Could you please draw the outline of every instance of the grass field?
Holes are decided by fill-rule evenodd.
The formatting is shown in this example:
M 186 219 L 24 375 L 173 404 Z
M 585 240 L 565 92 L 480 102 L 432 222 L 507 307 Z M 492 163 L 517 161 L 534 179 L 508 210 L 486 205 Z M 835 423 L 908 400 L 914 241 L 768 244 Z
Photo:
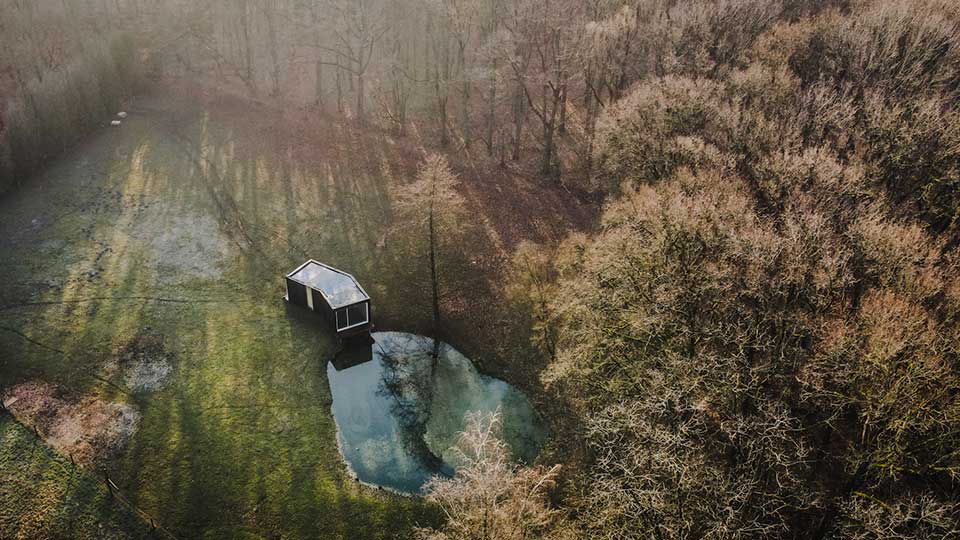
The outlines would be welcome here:
M 66 399 L 90 399 L 132 405 L 140 415 L 135 433 L 119 451 L 79 470 L 49 451 L 24 452 L 31 434 L 4 417 L 2 445 L 4 504 L 0 512 L 0 538 L 56 538 L 58 529 L 37 524 L 85 523 L 74 531 L 79 538 L 101 538 L 94 521 L 110 525 L 118 537 L 139 535 L 136 518 L 119 517 L 96 488 L 96 468 L 104 467 L 132 501 L 179 538 L 387 538 L 408 536 L 413 526 L 433 523 L 439 516 L 417 499 L 400 497 L 360 486 L 347 475 L 338 453 L 325 365 L 338 347 L 331 333 L 314 318 L 282 303 L 282 275 L 310 256 L 352 271 L 374 297 L 375 321 L 381 328 L 424 331 L 430 311 L 418 268 L 390 233 L 392 191 L 411 177 L 423 149 L 385 135 L 330 123 L 316 144 L 285 145 L 266 110 L 261 125 L 231 123 L 231 113 L 179 98 L 138 99 L 121 128 L 105 129 L 57 161 L 25 188 L 0 203 L 0 391 L 31 380 L 56 384 Z M 481 217 L 469 231 L 473 252 L 450 257 L 449 271 L 460 294 L 444 299 L 452 316 L 448 338 L 508 380 L 517 365 L 503 360 L 505 350 L 525 350 L 522 319 L 495 306 L 496 287 L 489 284 L 511 243 L 488 224 L 500 221 L 480 197 L 467 195 Z M 129 350 L 142 350 L 139 360 L 160 362 L 137 372 L 127 364 Z M 44 486 L 27 489 L 34 477 Z M 512 316 L 513 326 L 497 324 Z
M 70 461 L 47 448 L 33 433 L 5 415 L 0 417 L 0 509 L 0 532 L 4 538 L 149 538 L 151 532 L 144 522 L 125 506 L 115 503 L 100 480 L 72 465 Z

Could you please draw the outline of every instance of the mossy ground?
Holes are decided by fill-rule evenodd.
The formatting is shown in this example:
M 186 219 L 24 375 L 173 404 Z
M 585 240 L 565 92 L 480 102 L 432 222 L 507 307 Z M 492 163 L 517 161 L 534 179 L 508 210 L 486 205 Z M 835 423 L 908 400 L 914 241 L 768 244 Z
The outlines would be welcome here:
M 330 123 L 325 140 L 308 159 L 272 139 L 180 98 L 139 99 L 121 128 L 103 130 L 56 162 L 20 191 L 0 202 L 0 389 L 38 378 L 72 392 L 135 404 L 142 416 L 138 431 L 119 456 L 109 462 L 107 470 L 133 502 L 181 538 L 388 538 L 409 536 L 413 526 L 435 523 L 439 515 L 419 499 L 392 495 L 358 485 L 346 473 L 338 452 L 325 365 L 339 345 L 319 319 L 282 302 L 282 275 L 310 256 L 353 272 L 374 298 L 375 320 L 380 327 L 424 332 L 429 322 L 429 301 L 417 266 L 390 231 L 390 205 L 394 189 L 411 178 L 419 153 L 383 134 Z M 0 514 L 0 537 L 59 538 L 62 523 L 109 523 L 124 535 L 137 536 L 140 526 L 103 501 L 94 473 L 75 470 L 45 449 L 42 460 L 22 451 L 31 435 L 4 417 L 2 427 L 4 506 Z M 523 317 L 496 306 L 488 272 L 475 270 L 479 260 L 498 246 L 482 227 L 465 228 L 472 253 L 450 258 L 448 278 L 463 292 L 445 300 L 452 313 L 447 339 L 488 361 L 523 341 L 522 325 L 499 332 L 489 310 L 521 322 Z M 173 371 L 164 385 L 154 391 L 132 391 L 120 373 L 106 369 L 110 359 L 145 335 L 159 340 Z M 98 537 L 78 528 L 77 537 Z M 481 315 L 471 322 L 471 306 Z
M 149 538 L 151 530 L 126 507 L 112 499 L 101 481 L 74 466 L 68 459 L 55 453 L 42 443 L 31 431 L 14 421 L 7 415 L 0 415 L 0 538 L 61 538 L 86 539 Z

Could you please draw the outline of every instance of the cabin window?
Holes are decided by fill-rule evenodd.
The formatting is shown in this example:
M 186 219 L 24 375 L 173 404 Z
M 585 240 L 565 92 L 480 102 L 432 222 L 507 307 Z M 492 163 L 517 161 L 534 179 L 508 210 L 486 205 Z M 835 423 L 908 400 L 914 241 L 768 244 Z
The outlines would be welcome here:
M 362 324 L 368 322 L 368 308 L 366 303 L 362 303 L 339 309 L 336 312 L 336 328 L 340 330 Z
M 362 303 L 348 307 L 348 321 L 350 326 L 366 323 L 368 318 L 367 309 L 367 303 Z

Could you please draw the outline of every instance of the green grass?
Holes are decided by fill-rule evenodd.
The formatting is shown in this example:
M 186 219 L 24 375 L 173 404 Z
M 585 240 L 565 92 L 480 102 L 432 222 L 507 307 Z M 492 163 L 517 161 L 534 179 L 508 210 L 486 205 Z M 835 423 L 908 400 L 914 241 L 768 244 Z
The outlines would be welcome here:
M 389 190 L 384 179 L 345 162 L 332 161 L 315 170 L 300 170 L 265 155 L 237 155 L 233 141 L 236 134 L 197 109 L 183 112 L 183 105 L 153 101 L 154 113 L 134 114 L 121 129 L 103 131 L 56 163 L 24 190 L 0 201 L 0 283 L 0 388 L 36 378 L 54 382 L 74 394 L 91 394 L 135 404 L 142 416 L 137 433 L 107 468 L 133 502 L 181 538 L 408 538 L 413 526 L 435 523 L 439 515 L 419 499 L 400 497 L 360 486 L 347 476 L 338 452 L 325 365 L 337 347 L 331 332 L 317 319 L 282 303 L 282 275 L 310 256 L 352 270 L 371 292 L 380 321 L 414 330 L 425 328 L 427 306 L 404 266 L 397 253 L 383 252 L 375 245 L 389 223 Z M 85 531 L 101 520 L 136 537 L 141 527 L 104 500 L 94 481 L 29 439 L 23 430 L 3 420 L 4 511 L 0 537 L 55 538 L 75 522 Z M 122 376 L 103 383 L 105 362 L 119 349 L 145 332 L 160 335 L 175 371 L 163 388 L 153 393 L 125 393 Z M 40 486 L 19 499 L 19 489 L 36 481 Z
M 102 481 L 72 465 L 69 461 L 50 450 L 27 429 L 12 420 L 9 415 L 3 414 L 0 418 L 0 538 L 69 538 L 79 540 L 113 538 L 150 538 L 151 531 L 132 511 L 112 499 Z

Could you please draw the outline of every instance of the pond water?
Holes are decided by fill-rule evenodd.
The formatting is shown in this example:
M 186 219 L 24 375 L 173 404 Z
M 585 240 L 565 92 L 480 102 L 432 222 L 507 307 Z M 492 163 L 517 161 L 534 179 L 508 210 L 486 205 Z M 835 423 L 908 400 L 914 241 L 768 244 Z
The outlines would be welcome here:
M 344 458 L 361 481 L 408 493 L 417 493 L 433 475 L 453 475 L 456 465 L 452 448 L 465 427 L 465 414 L 474 411 L 491 412 L 499 408 L 502 414 L 503 436 L 517 461 L 529 463 L 536 457 L 547 434 L 525 395 L 503 381 L 478 373 L 470 360 L 447 344 L 439 343 L 436 366 L 433 361 L 434 341 L 426 337 L 396 332 L 371 333 L 373 344 L 363 347 L 353 346 L 327 365 L 332 395 L 332 411 L 338 427 L 339 445 Z

